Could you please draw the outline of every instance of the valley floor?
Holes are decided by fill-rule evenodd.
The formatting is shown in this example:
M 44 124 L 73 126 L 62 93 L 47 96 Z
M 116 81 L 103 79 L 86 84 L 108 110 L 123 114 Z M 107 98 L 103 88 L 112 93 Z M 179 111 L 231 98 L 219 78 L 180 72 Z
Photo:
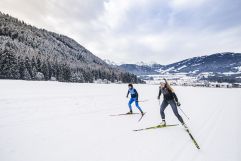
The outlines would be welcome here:
M 181 126 L 137 132 L 132 131 L 135 129 L 156 125 L 161 122 L 159 111 L 159 103 L 157 99 L 158 90 L 158 86 L 152 85 L 135 85 L 140 95 L 140 100 L 149 100 L 140 104 L 143 109 L 147 112 L 142 121 L 138 123 L 139 115 L 114 117 L 109 115 L 113 114 L 126 113 L 128 110 L 127 104 L 129 100 L 125 97 L 127 92 L 127 85 L 119 84 L 86 84 L 30 81 L 0 80 L 0 161 L 7 161 L 118 161 L 161 161 L 241 161 L 241 156 L 240 152 L 241 148 L 241 100 L 241 89 L 194 88 L 192 87 L 174 87 L 182 105 L 181 107 L 191 119 L 189 121 L 182 115 L 201 148 L 197 150 L 188 135 Z M 172 112 L 170 106 L 166 110 L 166 119 L 168 124 L 174 124 L 179 123 Z M 138 112 L 134 106 L 135 112 Z

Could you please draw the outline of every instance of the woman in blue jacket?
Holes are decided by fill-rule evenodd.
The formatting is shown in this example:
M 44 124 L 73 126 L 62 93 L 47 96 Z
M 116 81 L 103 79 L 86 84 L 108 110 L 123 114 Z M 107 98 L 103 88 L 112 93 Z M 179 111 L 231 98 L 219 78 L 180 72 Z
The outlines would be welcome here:
M 131 104 L 132 104 L 134 101 L 137 108 L 138 108 L 142 115 L 144 115 L 144 114 L 141 108 L 138 103 L 138 93 L 136 89 L 132 87 L 134 86 L 131 84 L 129 84 L 128 87 L 128 89 L 129 87 L 128 92 L 126 97 L 128 98 L 129 93 L 131 96 L 130 100 L 128 104 L 130 111 L 126 114 L 131 114 L 133 113 Z

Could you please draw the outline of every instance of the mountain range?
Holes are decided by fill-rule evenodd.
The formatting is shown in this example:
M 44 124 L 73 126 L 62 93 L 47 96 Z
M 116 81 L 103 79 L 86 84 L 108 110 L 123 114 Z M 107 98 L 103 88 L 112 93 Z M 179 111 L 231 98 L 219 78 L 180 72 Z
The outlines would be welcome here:
M 208 80 L 215 81 L 239 82 L 241 82 L 241 53 L 236 53 L 227 52 L 223 53 L 219 53 L 208 55 L 186 59 L 178 62 L 166 65 L 157 64 L 157 63 L 147 65 L 147 64 L 143 63 L 143 65 L 137 64 L 123 64 L 119 65 L 119 67 L 131 73 L 135 74 L 139 76 L 148 75 L 155 75 L 174 74 L 178 74 L 182 73 L 187 75 L 190 76 L 195 76 L 197 77 L 204 74 L 207 75 Z

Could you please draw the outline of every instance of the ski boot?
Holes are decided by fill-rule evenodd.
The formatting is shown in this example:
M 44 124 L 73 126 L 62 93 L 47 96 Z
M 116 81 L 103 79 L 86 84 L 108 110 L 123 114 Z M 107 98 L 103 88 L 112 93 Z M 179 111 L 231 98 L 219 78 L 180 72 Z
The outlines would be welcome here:
M 166 121 L 164 120 L 163 119 L 159 126 L 161 127 L 165 127 L 166 125 Z
M 133 114 L 133 111 L 132 110 L 126 113 L 127 114 Z

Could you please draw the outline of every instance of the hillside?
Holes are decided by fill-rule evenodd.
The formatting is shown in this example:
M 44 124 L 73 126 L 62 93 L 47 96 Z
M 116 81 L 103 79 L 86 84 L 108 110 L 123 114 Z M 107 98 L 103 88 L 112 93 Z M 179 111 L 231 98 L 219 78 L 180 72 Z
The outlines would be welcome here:
M 96 79 L 106 79 L 111 81 L 136 82 L 142 82 L 134 75 L 123 71 L 115 67 L 111 67 L 102 60 L 94 55 L 88 50 L 69 37 L 48 31 L 44 29 L 38 29 L 6 14 L 0 13 L 0 79 L 14 79 L 37 80 L 51 80 L 78 82 L 92 82 Z

